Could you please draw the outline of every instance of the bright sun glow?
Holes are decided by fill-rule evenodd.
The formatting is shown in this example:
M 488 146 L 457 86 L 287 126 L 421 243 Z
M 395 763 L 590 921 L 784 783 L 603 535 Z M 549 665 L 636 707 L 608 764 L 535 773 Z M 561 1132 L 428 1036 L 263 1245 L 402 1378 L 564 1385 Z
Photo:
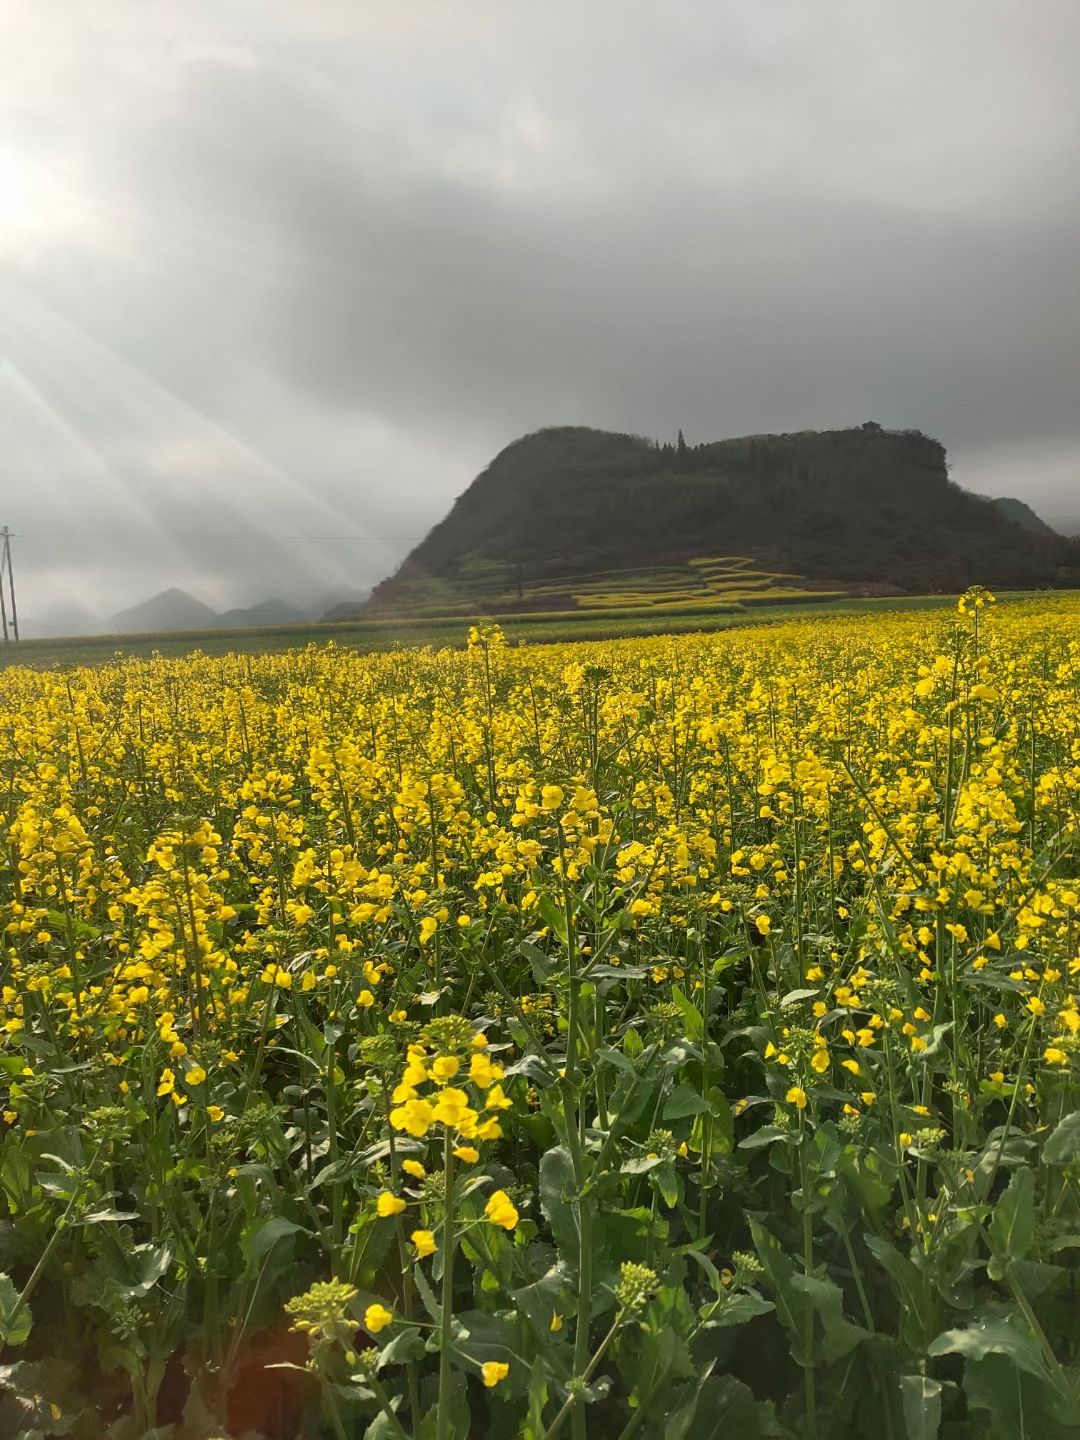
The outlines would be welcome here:
M 28 154 L 9 145 L 0 145 L 0 256 L 30 259 L 43 247 L 72 229 L 78 218 L 76 207 L 66 189 L 49 170 Z
M 20 155 L 6 148 L 0 148 L 0 226 L 22 226 L 30 223 L 34 210 L 33 184 L 29 165 Z

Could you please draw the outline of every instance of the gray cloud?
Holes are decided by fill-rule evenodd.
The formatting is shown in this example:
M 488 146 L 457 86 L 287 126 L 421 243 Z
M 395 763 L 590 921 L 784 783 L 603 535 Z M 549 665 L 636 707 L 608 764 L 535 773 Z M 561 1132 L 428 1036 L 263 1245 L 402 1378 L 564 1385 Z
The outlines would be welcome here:
M 496 3 L 140 5 L 42 7 L 27 0 L 4 9 L 0 37 L 16 78 L 0 97 L 0 406 L 6 518 L 19 532 L 24 608 L 73 594 L 105 610 L 177 582 L 222 605 L 380 579 L 502 443 L 543 424 L 579 422 L 689 438 L 877 420 L 927 429 L 948 446 L 956 478 L 976 490 L 1019 493 L 1052 514 L 1080 510 L 1076 254 L 1080 126 L 1070 62 L 1080 40 L 1080 11 L 1068 0 L 1029 8 L 1003 3 L 718 3 L 525 6 Z

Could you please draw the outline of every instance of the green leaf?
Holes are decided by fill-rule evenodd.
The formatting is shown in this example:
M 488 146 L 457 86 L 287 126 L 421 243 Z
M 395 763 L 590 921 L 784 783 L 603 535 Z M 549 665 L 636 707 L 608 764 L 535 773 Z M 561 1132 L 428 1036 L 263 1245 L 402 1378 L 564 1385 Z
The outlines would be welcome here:
M 503 1396 L 523 1396 L 527 1388 L 527 1377 L 517 1360 L 523 1348 L 523 1326 L 518 1316 L 507 1317 L 472 1309 L 454 1314 L 451 1341 L 451 1358 L 460 1370 L 478 1375 L 483 1364 L 491 1361 L 510 1364 L 510 1376 L 502 1389 Z
M 986 1440 L 1074 1440 L 1077 1433 L 1076 1401 L 1063 1403 L 1047 1382 L 1015 1368 L 1004 1355 L 991 1353 L 979 1359 L 967 1359 L 964 1369 L 964 1389 L 970 1411 L 985 1421 Z
M 609 1100 L 608 1108 L 614 1130 L 625 1131 L 638 1120 L 655 1093 L 655 1080 L 647 1065 L 639 1072 L 621 1074 L 615 1090 Z
M 915 1350 L 921 1350 L 928 1343 L 938 1323 L 936 1303 L 928 1278 L 905 1256 L 883 1238 L 867 1233 L 864 1237 L 867 1248 L 896 1284 L 904 1335 Z
M 671 1121 L 710 1111 L 710 1103 L 689 1085 L 681 1083 L 670 1095 L 664 1107 L 663 1114 L 664 1120 Z
M 989 1236 L 995 1257 L 1004 1263 L 1025 1257 L 1032 1240 L 1035 1226 L 1034 1177 L 1031 1168 L 1024 1166 L 1015 1171 L 1008 1186 L 994 1210 L 989 1229 Z
M 28 1306 L 24 1305 L 15 1313 L 19 1298 L 19 1293 L 7 1273 L 0 1273 L 0 1346 L 19 1346 L 25 1344 L 30 1334 L 32 1325 L 32 1317 Z
M 679 1199 L 679 1186 L 674 1165 L 669 1162 L 664 1162 L 653 1174 L 653 1181 L 657 1187 L 666 1206 L 670 1209 L 674 1208 Z
M 761 1127 L 739 1142 L 738 1149 L 751 1149 L 762 1148 L 778 1141 L 792 1143 L 794 1133 L 772 1124 Z
M 711 1376 L 682 1403 L 669 1422 L 677 1427 L 664 1432 L 664 1440 L 732 1440 L 778 1440 L 787 1433 L 777 1421 L 770 1405 L 756 1400 L 751 1390 L 742 1382 L 728 1373 L 718 1377 Z M 654 1434 L 646 1425 L 645 1433 Z
M 588 968 L 587 973 L 590 980 L 607 979 L 635 980 L 643 978 L 651 973 L 652 965 L 614 965 L 602 963 L 597 963 Z
M 836 1171 L 862 1211 L 871 1218 L 888 1204 L 893 1193 L 894 1182 L 886 1176 L 886 1166 L 893 1162 L 883 1162 L 881 1156 L 874 1151 L 860 1150 L 853 1146 L 845 1145 L 836 1160 Z
M 692 1245 L 682 1246 L 680 1252 L 693 1261 L 703 1270 L 718 1297 L 722 1297 L 728 1294 L 716 1266 L 704 1251 Z
M 1074 1162 L 1080 1154 L 1080 1111 L 1074 1111 L 1061 1120 L 1043 1147 L 1042 1158 L 1045 1163 L 1053 1165 L 1067 1165 Z
M 1021 991 L 1025 988 L 1023 982 L 1013 980 L 1004 975 L 998 974 L 992 971 L 987 970 L 978 972 L 970 972 L 960 977 L 960 982 L 966 986 L 988 988 L 1001 991 Z
M 805 1000 L 818 998 L 819 992 L 817 988 L 799 988 L 788 992 L 780 999 L 780 1008 L 784 1009 L 797 1004 Z
M 364 1432 L 363 1440 L 389 1440 L 399 1434 L 384 1411 L 380 1410 Z M 373 1398 L 374 1391 L 366 1390 L 353 1376 L 353 1383 L 356 1387 L 356 1394 L 365 1399 Z M 394 1397 L 390 1403 L 394 1404 L 398 1397 Z
M 548 894 L 541 892 L 536 905 L 545 923 L 560 939 L 565 945 L 567 940 L 566 918 L 564 910 L 556 905 Z
M 241 1249 L 246 1261 L 249 1275 L 257 1273 L 270 1252 L 281 1242 L 301 1231 L 303 1227 L 280 1215 L 276 1215 L 248 1227 L 241 1238 Z
M 714 1302 L 708 1302 L 700 1308 L 702 1316 L 709 1316 L 704 1321 L 704 1328 L 733 1328 L 745 1324 L 761 1315 L 773 1312 L 776 1308 L 772 1302 L 766 1300 L 754 1291 L 731 1293 L 723 1292 L 719 1306 L 714 1306 Z
M 925 1047 L 915 1057 L 920 1065 L 922 1065 L 941 1054 L 945 1046 L 946 1037 L 953 1028 L 953 1021 L 932 1026 L 930 1038 Z
M 942 1383 L 921 1375 L 902 1376 L 899 1381 L 908 1440 L 937 1440 L 940 1424 Z
M 472 1424 L 465 1378 L 460 1372 L 452 1372 L 450 1377 L 449 1402 L 444 1412 L 432 1403 L 413 1430 L 414 1440 L 435 1440 L 436 1435 L 445 1434 L 448 1440 L 465 1440 L 472 1435 Z M 440 1431 L 440 1421 L 444 1428 Z
M 802 1323 L 808 1301 L 793 1289 L 794 1266 L 774 1236 L 759 1222 L 750 1220 L 750 1232 L 769 1287 L 776 1294 L 776 1307 L 778 1319 L 792 1338 L 792 1347 L 795 1352 L 802 1344 Z M 796 1357 L 803 1364 L 802 1359 L 797 1352 Z
M 77 1225 L 88 1226 L 95 1224 L 117 1222 L 141 1218 L 138 1212 L 123 1212 L 107 1206 L 84 1214 L 76 1223 Z
M 636 1077 L 637 1071 L 630 1056 L 626 1053 L 609 1046 L 602 1046 L 595 1052 L 595 1063 L 598 1068 L 609 1067 L 616 1070 L 622 1075 L 630 1077 Z M 639 1038 L 638 1045 L 638 1053 L 643 1049 Z
M 797 1273 L 792 1276 L 791 1285 L 796 1292 L 805 1295 L 821 1322 L 822 1341 L 814 1350 L 827 1363 L 832 1363 L 847 1354 L 868 1337 L 869 1332 L 850 1321 L 843 1315 L 843 1293 L 837 1283 L 822 1277 Z
M 197 1375 L 191 1386 L 183 1409 L 182 1432 L 186 1440 L 208 1440 L 221 1434 L 221 1420 L 215 1415 L 210 1398 L 213 1387 L 208 1375 Z
M 402 1364 L 422 1359 L 425 1352 L 425 1346 L 419 1328 L 415 1326 L 405 1327 L 378 1352 L 377 1365 L 381 1370 L 384 1366 Z
M 532 1284 L 510 1292 L 510 1297 L 519 1313 L 523 1315 L 533 1327 L 542 1343 L 546 1345 L 551 1341 L 551 1322 L 555 1314 L 566 1314 L 574 1303 L 569 1275 L 565 1265 L 559 1262 Z
M 327 1041 L 323 1034 L 312 1022 L 306 1014 L 300 1013 L 298 1017 L 301 1032 L 312 1056 L 317 1058 L 322 1056 L 326 1048 Z
M 134 1261 L 136 1277 L 129 1285 L 117 1287 L 117 1292 L 127 1299 L 145 1298 L 161 1278 L 166 1274 L 172 1263 L 173 1253 L 169 1244 L 155 1245 L 151 1242 L 147 1242 L 134 1248 L 129 1254 Z
M 420 1263 L 416 1263 L 413 1268 L 413 1274 L 415 1283 L 423 1304 L 429 1315 L 438 1327 L 441 1323 L 442 1307 L 424 1272 Z M 429 1342 L 427 1349 L 436 1348 Z
M 702 1390 L 716 1362 L 715 1358 L 708 1361 L 688 1399 L 679 1404 L 678 1408 L 670 1415 L 664 1429 L 664 1440 L 683 1440 L 688 1435 L 696 1413 Z
M 519 945 L 519 953 L 529 961 L 533 974 L 534 979 L 539 986 L 546 983 L 554 967 L 554 960 L 538 947 L 530 942 L 524 941 Z
M 570 1152 L 564 1147 L 560 1146 L 547 1151 L 542 1157 L 539 1169 L 539 1192 L 542 1211 L 548 1220 L 557 1246 L 563 1259 L 577 1267 L 579 1248 L 579 1232 L 577 1216 L 571 1196 L 577 1195 Z
M 708 1113 L 695 1115 L 689 1139 L 689 1148 L 702 1155 L 707 1143 L 711 1155 L 715 1157 L 730 1154 L 734 1143 L 734 1120 L 729 1102 L 721 1090 L 715 1086 L 710 1086 L 708 1093 Z
M 684 1038 L 669 1045 L 663 1052 L 660 1058 L 663 1071 L 670 1072 L 682 1072 L 689 1063 L 701 1061 L 702 1057 L 700 1048 L 689 1038 Z
M 748 952 L 744 949 L 726 953 L 713 961 L 711 969 L 713 975 L 717 977 L 733 966 L 748 958 Z
M 974 1360 L 980 1360 L 989 1355 L 1002 1355 L 1007 1357 L 1017 1369 L 1043 1380 L 1050 1379 L 1046 1363 L 1038 1343 L 1032 1333 L 1017 1319 L 1006 1317 L 980 1320 L 973 1325 L 944 1332 L 931 1343 L 927 1352 L 930 1356 L 957 1353 Z
M 531 1365 L 528 1395 L 528 1412 L 522 1428 L 522 1440 L 542 1440 L 546 1432 L 543 1415 L 549 1392 L 547 1367 L 543 1359 L 538 1357 Z
M 704 1040 L 705 1028 L 701 1013 L 683 992 L 678 985 L 672 987 L 671 997 L 681 1013 L 686 1029 L 686 1037 L 697 1042 Z
M 620 1166 L 620 1173 L 630 1175 L 639 1175 L 647 1173 L 656 1169 L 664 1163 L 659 1156 L 642 1155 L 628 1159 Z
M 551 1085 L 553 1080 L 553 1071 L 536 1053 L 527 1052 L 515 1063 L 507 1067 L 505 1073 L 509 1078 L 521 1074 L 526 1076 L 536 1084 L 545 1087 Z
M 1069 1270 L 1063 1266 L 1028 1260 L 1017 1260 L 1010 1263 L 1009 1270 L 1010 1279 L 1020 1287 L 1027 1300 L 1032 1301 L 1055 1285 L 1059 1285 L 1069 1277 Z

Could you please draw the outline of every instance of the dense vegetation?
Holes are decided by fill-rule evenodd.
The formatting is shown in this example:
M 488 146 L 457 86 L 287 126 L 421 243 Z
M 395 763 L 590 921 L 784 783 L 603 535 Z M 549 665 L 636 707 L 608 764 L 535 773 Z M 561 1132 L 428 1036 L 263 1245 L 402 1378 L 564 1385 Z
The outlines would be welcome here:
M 1075 1295 L 1080 1242 L 1080 610 L 1074 597 L 991 609 L 979 592 L 953 612 L 798 618 L 763 630 L 596 645 L 508 648 L 497 629 L 472 633 L 468 649 L 361 656 L 329 646 L 282 655 L 130 660 L 64 675 L 10 668 L 0 678 L 3 803 L 0 1198 L 0 1436 L 84 1440 L 360 1440 L 718 1440 L 1064 1440 L 1080 1427 L 1080 1336 Z
M 1009 520 L 995 504 L 963 491 L 948 480 L 944 447 L 918 432 L 891 432 L 869 426 L 849 430 L 754 436 L 695 446 L 660 446 L 639 437 L 572 427 L 540 431 L 505 448 L 391 578 L 376 588 L 370 607 L 388 610 L 422 601 L 436 607 L 495 599 L 506 610 L 533 585 L 585 573 L 679 564 L 706 556 L 751 556 L 768 571 L 790 572 L 824 587 L 868 588 L 873 592 L 960 590 L 973 577 L 1002 588 L 1080 584 L 1080 547 L 1057 536 L 1036 534 Z

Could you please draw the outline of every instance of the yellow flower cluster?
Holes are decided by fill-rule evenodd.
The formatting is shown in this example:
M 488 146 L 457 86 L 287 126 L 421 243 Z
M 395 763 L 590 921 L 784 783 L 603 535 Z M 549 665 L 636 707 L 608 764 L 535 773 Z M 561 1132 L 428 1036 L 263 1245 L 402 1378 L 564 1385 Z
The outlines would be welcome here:
M 484 1053 L 486 1042 L 482 1034 L 476 1034 L 467 1069 L 458 1055 L 431 1054 L 422 1043 L 408 1046 L 408 1063 L 392 1096 L 395 1106 L 390 1115 L 391 1126 L 416 1138 L 424 1138 L 434 1126 L 440 1126 L 464 1140 L 494 1141 L 502 1135 L 498 1114 L 512 1106 L 500 1083 L 505 1072 Z M 476 1159 L 475 1151 L 459 1146 L 459 1154 L 464 1150 L 463 1158 Z

